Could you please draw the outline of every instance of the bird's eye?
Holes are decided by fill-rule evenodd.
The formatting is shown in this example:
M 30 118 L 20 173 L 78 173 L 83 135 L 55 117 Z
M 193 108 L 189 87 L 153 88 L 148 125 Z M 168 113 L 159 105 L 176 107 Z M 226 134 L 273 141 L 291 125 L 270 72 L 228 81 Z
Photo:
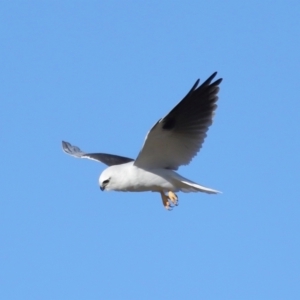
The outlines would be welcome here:
M 103 181 L 103 185 L 107 185 L 109 183 L 109 179 Z

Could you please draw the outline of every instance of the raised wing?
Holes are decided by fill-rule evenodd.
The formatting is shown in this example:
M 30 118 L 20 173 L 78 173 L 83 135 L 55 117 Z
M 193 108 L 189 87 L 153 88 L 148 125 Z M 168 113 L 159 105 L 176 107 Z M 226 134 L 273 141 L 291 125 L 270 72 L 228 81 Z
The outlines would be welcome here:
M 215 71 L 203 84 L 197 87 L 200 81 L 199 78 L 187 95 L 163 118 L 159 120 L 147 134 L 143 147 L 138 156 L 134 164 L 139 167 L 144 168 L 164 168 L 177 170 L 180 165 L 187 165 L 201 148 L 205 138 L 207 130 L 212 123 L 214 112 L 217 106 L 216 103 L 218 99 L 217 95 L 219 91 L 218 85 L 222 82 L 222 78 L 212 82 L 217 73 Z
M 74 146 L 67 142 L 63 141 L 62 142 L 62 147 L 64 152 L 68 154 L 77 158 L 85 158 L 93 160 L 104 163 L 104 164 L 109 166 L 123 164 L 128 162 L 133 161 L 133 159 L 116 155 L 101 153 L 85 153 L 81 151 L 78 147 Z

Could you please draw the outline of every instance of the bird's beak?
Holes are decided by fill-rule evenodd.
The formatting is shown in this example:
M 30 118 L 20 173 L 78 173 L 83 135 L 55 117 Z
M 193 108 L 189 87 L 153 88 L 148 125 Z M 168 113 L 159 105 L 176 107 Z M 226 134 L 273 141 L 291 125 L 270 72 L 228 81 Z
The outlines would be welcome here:
M 104 191 L 105 187 L 101 186 L 100 185 L 100 190 L 103 191 Z

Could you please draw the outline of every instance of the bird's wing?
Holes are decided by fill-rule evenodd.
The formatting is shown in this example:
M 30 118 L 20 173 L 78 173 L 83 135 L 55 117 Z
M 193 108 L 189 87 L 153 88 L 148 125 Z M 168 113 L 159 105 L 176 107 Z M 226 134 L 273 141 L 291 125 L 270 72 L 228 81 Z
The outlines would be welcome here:
M 142 168 L 164 168 L 177 170 L 180 165 L 187 165 L 201 148 L 205 138 L 207 130 L 212 123 L 214 112 L 217 106 L 216 103 L 218 99 L 217 95 L 219 91 L 219 85 L 223 79 L 212 82 L 217 73 L 215 72 L 201 85 L 198 88 L 199 78 L 187 95 L 163 118 L 158 121 L 148 133 L 143 146 L 134 164 Z
M 109 166 L 123 164 L 128 162 L 133 161 L 133 159 L 116 155 L 101 153 L 85 153 L 81 151 L 78 147 L 74 146 L 67 142 L 63 141 L 62 142 L 62 147 L 64 152 L 68 154 L 77 158 L 85 158 L 93 160 L 104 163 L 104 164 Z

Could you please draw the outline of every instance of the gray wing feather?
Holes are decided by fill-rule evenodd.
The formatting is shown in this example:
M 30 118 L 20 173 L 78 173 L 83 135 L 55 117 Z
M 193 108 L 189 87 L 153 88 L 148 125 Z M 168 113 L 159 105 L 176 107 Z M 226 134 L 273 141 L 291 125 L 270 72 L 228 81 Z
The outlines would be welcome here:
M 62 147 L 64 152 L 68 154 L 77 158 L 85 158 L 101 162 L 108 166 L 123 164 L 128 162 L 133 161 L 133 159 L 121 156 L 103 153 L 87 153 L 83 152 L 76 146 L 74 146 L 67 142 L 63 141 L 62 142 Z
M 134 164 L 140 167 L 149 168 L 165 168 L 177 170 L 180 165 L 187 165 L 197 153 L 202 146 L 209 127 L 212 123 L 214 112 L 217 106 L 216 103 L 218 99 L 217 95 L 219 91 L 218 85 L 222 82 L 222 78 L 212 82 L 217 73 L 215 72 L 201 85 L 198 88 L 199 78 L 187 95 L 163 118 L 159 120 L 147 134 L 143 147 Z

